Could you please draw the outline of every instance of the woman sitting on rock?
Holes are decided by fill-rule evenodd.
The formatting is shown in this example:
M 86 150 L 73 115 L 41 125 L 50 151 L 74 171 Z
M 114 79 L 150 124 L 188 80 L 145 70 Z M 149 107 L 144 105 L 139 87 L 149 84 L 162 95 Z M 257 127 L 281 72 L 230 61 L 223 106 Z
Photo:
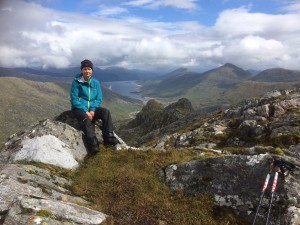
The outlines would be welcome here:
M 99 142 L 97 138 L 94 129 L 95 120 L 102 119 L 102 124 L 101 128 L 105 146 L 106 145 L 115 145 L 119 143 L 113 132 L 113 126 L 110 111 L 105 108 L 101 107 L 102 99 L 102 93 L 99 81 L 92 77 L 93 71 L 93 63 L 89 60 L 86 59 L 81 62 L 81 74 L 76 75 L 72 83 L 70 94 L 71 98 L 72 111 L 74 115 L 79 121 L 81 125 L 82 130 L 85 134 L 85 138 L 88 149 L 89 152 L 94 154 L 99 152 Z

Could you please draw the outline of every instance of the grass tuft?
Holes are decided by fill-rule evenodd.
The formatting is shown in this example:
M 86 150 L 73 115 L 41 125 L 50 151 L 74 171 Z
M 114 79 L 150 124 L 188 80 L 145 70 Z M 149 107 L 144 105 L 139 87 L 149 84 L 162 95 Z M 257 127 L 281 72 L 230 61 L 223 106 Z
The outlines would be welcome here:
M 52 212 L 48 210 L 42 209 L 38 211 L 37 211 L 36 215 L 42 217 L 51 217 L 52 216 Z
M 159 170 L 170 164 L 184 162 L 192 159 L 196 156 L 187 150 L 162 152 L 154 151 L 113 151 L 105 149 L 98 155 L 87 159 L 83 166 L 74 173 L 73 180 L 72 191 L 79 196 L 83 196 L 93 203 L 93 208 L 111 216 L 106 222 L 107 225 L 113 224 L 132 225 L 136 224 L 151 225 L 159 224 L 178 225 L 202 225 L 243 224 L 230 213 L 216 214 L 212 198 L 208 196 L 189 197 L 180 192 L 171 192 L 162 179 L 158 174 Z

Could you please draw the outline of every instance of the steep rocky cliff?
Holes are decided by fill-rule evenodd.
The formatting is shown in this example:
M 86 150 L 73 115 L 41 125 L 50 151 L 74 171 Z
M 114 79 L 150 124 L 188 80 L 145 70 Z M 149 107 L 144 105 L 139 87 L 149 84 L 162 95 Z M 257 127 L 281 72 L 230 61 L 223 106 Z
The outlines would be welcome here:
M 171 190 L 181 190 L 189 196 L 209 195 L 213 198 L 216 205 L 230 207 L 250 224 L 254 217 L 263 183 L 269 171 L 269 162 L 274 159 L 283 161 L 295 166 L 292 171 L 287 174 L 280 173 L 271 212 L 269 224 L 278 225 L 295 225 L 300 224 L 300 187 L 299 183 L 300 175 L 299 167 L 300 163 L 300 90 L 270 92 L 260 98 L 247 100 L 237 105 L 208 116 L 195 116 L 190 104 L 185 98 L 165 108 L 158 103 L 153 101 L 149 102 L 133 121 L 126 125 L 127 130 L 139 132 L 129 139 L 133 142 L 144 144 L 148 147 L 134 148 L 127 145 L 120 139 L 122 144 L 117 146 L 116 150 L 129 149 L 139 150 L 152 149 L 159 151 L 179 151 L 183 149 L 192 151 L 200 159 L 180 164 L 173 164 L 161 169 L 159 173 Z M 73 183 L 68 177 L 54 168 L 63 168 L 67 171 L 74 170 L 80 166 L 87 154 L 82 137 L 82 132 L 76 129 L 77 125 L 72 117 L 66 111 L 54 120 L 44 120 L 24 131 L 13 135 L 0 153 L 0 224 L 8 225 L 43 224 L 103 224 L 108 215 L 89 208 L 89 202 L 76 196 L 72 196 L 67 189 Z M 270 197 L 270 189 L 268 187 L 256 224 L 264 224 Z M 212 152 L 211 157 L 203 157 L 208 152 Z M 270 185 L 273 179 L 274 171 L 272 171 Z

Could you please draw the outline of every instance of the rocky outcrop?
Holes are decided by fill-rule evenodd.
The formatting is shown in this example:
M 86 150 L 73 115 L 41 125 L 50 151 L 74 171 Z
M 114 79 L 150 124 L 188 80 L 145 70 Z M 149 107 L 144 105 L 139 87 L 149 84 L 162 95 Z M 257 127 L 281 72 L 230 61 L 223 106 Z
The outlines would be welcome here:
M 51 173 L 49 170 L 40 168 L 32 165 L 12 164 L 8 164 L 1 170 L 0 183 L 0 221 L 5 225 L 48 224 L 54 225 L 65 224 L 72 224 L 76 225 L 83 224 L 100 224 L 108 217 L 103 213 L 90 209 L 82 205 L 88 206 L 90 203 L 79 197 L 69 195 L 66 186 L 71 185 L 71 181 Z
M 0 153 L 0 224 L 9 225 L 46 224 L 50 225 L 71 224 L 76 225 L 82 224 L 87 225 L 102 224 L 106 219 L 107 215 L 89 208 L 90 203 L 79 197 L 70 195 L 68 188 L 73 184 L 70 179 L 57 174 L 55 168 L 62 168 L 66 170 L 74 170 L 78 168 L 88 153 L 85 147 L 83 135 L 78 122 L 70 111 L 66 111 L 52 120 L 49 119 L 41 121 L 27 130 L 12 135 L 6 143 L 4 148 Z M 121 139 L 116 135 L 120 142 L 114 150 L 130 149 L 136 149 L 129 146 Z M 100 141 L 102 141 L 102 134 L 99 128 L 102 124 L 96 124 L 95 129 L 97 135 Z M 46 167 L 50 165 L 53 167 Z
M 65 123 L 49 120 L 43 120 L 29 129 L 11 136 L 0 155 L 0 215 L 0 219 L 3 225 L 48 224 L 56 225 L 61 224 L 102 224 L 107 216 L 104 213 L 93 210 L 86 206 L 91 204 L 83 199 L 69 194 L 67 187 L 71 185 L 71 180 L 58 175 L 54 171 L 35 166 L 33 163 L 42 163 L 45 165 L 51 165 L 67 169 L 76 169 L 83 160 L 87 154 L 82 138 L 82 132 Z
M 44 163 L 62 167 L 68 169 L 74 169 L 79 166 L 79 162 L 83 160 L 87 153 L 82 137 L 82 132 L 66 124 L 60 122 L 49 120 L 44 120 L 33 126 L 30 130 L 26 130 L 20 133 L 15 134 L 6 142 L 4 150 L 2 153 L 8 155 L 7 161 L 10 163 L 14 163 L 20 161 L 31 161 Z
M 194 111 L 191 103 L 188 99 L 183 98 L 174 103 L 171 104 L 164 108 L 162 104 L 154 100 L 150 100 L 142 109 L 136 116 L 136 118 L 129 122 L 126 126 L 126 128 L 134 128 L 138 127 L 142 130 L 141 134 L 143 135 L 149 132 L 166 126 L 174 122 L 184 118 L 192 112 Z
M 299 90 L 274 91 L 265 95 L 259 99 L 251 99 L 241 103 L 238 105 L 217 113 L 208 118 L 204 118 L 202 123 L 198 122 L 198 126 L 185 133 L 175 133 L 164 136 L 157 142 L 155 148 L 167 146 L 182 147 L 200 147 L 211 142 L 224 147 L 239 147 L 250 148 L 258 145 L 281 146 L 287 147 L 300 143 L 299 133 L 300 131 L 300 94 Z M 288 154 L 288 148 L 286 148 L 284 153 Z
M 244 218 L 250 223 L 253 219 L 259 199 L 260 194 L 268 169 L 267 162 L 273 157 L 275 152 L 280 159 L 294 164 L 296 168 L 287 176 L 280 175 L 273 204 L 270 224 L 278 225 L 293 224 L 300 224 L 300 187 L 298 181 L 300 177 L 299 167 L 300 163 L 300 125 L 300 97 L 299 90 L 269 92 L 261 98 L 248 100 L 236 106 L 220 112 L 206 119 L 196 127 L 187 132 L 179 132 L 163 136 L 153 147 L 160 150 L 165 150 L 170 148 L 189 149 L 201 156 L 210 151 L 217 157 L 170 165 L 162 170 L 160 174 L 164 177 L 171 190 L 183 190 L 187 195 L 195 196 L 206 194 L 213 196 L 216 205 L 230 207 L 239 215 Z M 270 188 L 269 188 L 256 224 L 264 224 L 270 196 Z
M 150 100 L 142 109 L 136 116 L 135 118 L 125 125 L 121 126 L 117 131 L 120 136 L 128 143 L 134 146 L 139 146 L 152 139 L 154 139 L 161 134 L 167 132 L 166 129 L 173 130 L 177 127 L 185 123 L 184 121 L 190 117 L 193 117 L 194 110 L 190 101 L 185 98 L 183 98 L 165 107 L 160 103 L 155 100 Z M 134 137 L 139 137 L 138 139 Z
M 219 157 L 192 161 L 187 163 L 170 165 L 161 171 L 161 175 L 165 177 L 166 182 L 172 190 L 182 190 L 188 195 L 193 196 L 197 196 L 206 194 L 212 196 L 218 206 L 226 206 L 232 208 L 241 217 L 245 219 L 251 223 L 255 214 L 263 184 L 268 173 L 268 162 L 273 156 L 261 153 L 261 155 L 248 156 L 244 155 Z M 300 224 L 299 214 L 300 212 L 300 198 L 299 193 L 300 187 L 298 181 L 300 178 L 300 171 L 297 169 L 285 177 L 280 173 L 276 189 L 276 196 L 273 200 L 273 204 L 269 224 Z M 256 224 L 265 224 L 270 196 L 270 189 L 274 173 L 272 173 L 272 178 L 270 182 L 264 198 L 262 204 Z M 290 160 L 284 157 L 281 159 Z

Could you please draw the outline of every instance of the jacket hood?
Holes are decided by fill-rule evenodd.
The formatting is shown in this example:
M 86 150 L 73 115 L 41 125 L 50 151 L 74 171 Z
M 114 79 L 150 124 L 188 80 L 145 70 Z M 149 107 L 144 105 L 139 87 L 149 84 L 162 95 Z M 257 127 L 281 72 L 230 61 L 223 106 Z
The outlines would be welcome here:
M 98 81 L 97 80 L 93 78 L 93 75 L 90 79 L 90 82 L 85 81 L 82 77 L 84 75 L 80 74 L 77 74 L 74 78 L 75 81 L 82 83 L 89 83 L 90 86 L 93 87 L 97 84 L 94 83 Z
M 79 82 L 87 82 L 83 80 L 85 79 L 81 78 L 83 77 L 82 73 L 78 74 L 74 77 L 74 80 L 77 80 Z M 93 79 L 93 76 L 91 76 L 90 81 L 94 80 Z
M 80 80 L 83 75 L 82 74 L 82 73 L 75 75 L 74 79 L 76 80 Z

